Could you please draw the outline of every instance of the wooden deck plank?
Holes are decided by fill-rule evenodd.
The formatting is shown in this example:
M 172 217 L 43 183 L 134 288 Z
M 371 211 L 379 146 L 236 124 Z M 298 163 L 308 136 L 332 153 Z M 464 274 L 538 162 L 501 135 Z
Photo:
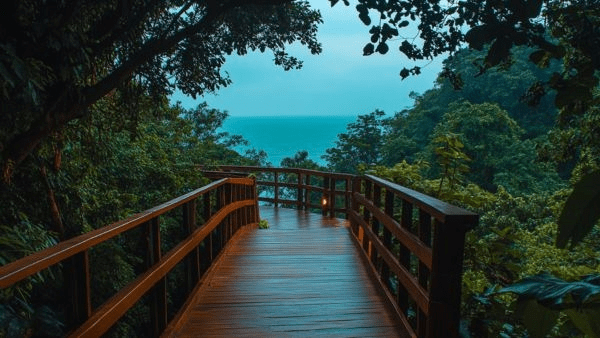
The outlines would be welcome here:
M 399 323 L 373 282 L 349 234 L 346 220 L 325 218 L 320 215 L 280 208 L 261 207 L 261 217 L 269 221 L 270 229 L 244 229 L 229 245 L 205 282 L 194 296 L 193 301 L 177 327 L 169 333 L 171 337 L 374 337 L 395 337 L 402 336 Z

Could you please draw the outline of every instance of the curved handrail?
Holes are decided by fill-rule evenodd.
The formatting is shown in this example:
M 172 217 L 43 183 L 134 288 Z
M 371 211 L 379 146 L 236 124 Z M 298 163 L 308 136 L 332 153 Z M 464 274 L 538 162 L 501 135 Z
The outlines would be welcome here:
M 69 262 L 75 265 L 76 276 L 68 276 L 79 283 L 74 289 L 71 302 L 78 312 L 72 315 L 77 318 L 77 328 L 68 335 L 71 337 L 98 336 L 104 333 L 144 295 L 159 284 L 165 284 L 158 289 L 158 307 L 163 307 L 152 320 L 155 325 L 154 335 L 158 336 L 166 326 L 166 302 L 165 275 L 200 245 L 212 233 L 219 228 L 224 243 L 228 241 L 237 229 L 245 224 L 258 223 L 259 219 L 255 180 L 250 178 L 224 178 L 128 218 L 59 243 L 51 247 L 0 267 L 0 288 L 6 288 L 21 280 L 61 262 Z M 88 250 L 124 232 L 141 226 L 148 226 L 149 242 L 149 255 L 153 257 L 147 270 L 92 312 L 91 306 Z M 164 256 L 160 252 L 160 229 L 158 225 L 158 217 L 176 208 L 183 208 L 185 228 L 189 230 L 189 235 Z M 196 228 L 196 200 L 203 196 L 203 218 L 208 221 Z M 200 265 L 199 256 L 196 254 L 196 260 L 187 279 L 198 281 L 202 273 L 198 269 Z M 207 259 L 212 264 L 212 251 Z M 219 209 L 213 213 L 212 208 Z
M 227 215 L 234 211 L 244 207 L 253 205 L 254 201 L 250 200 L 235 202 L 224 207 L 211 218 L 204 226 L 197 229 L 187 238 L 170 251 L 156 264 L 112 297 L 95 311 L 93 315 L 81 326 L 75 331 L 70 334 L 69 337 L 88 337 L 106 332 L 123 314 L 147 292 L 177 264 L 206 238 Z

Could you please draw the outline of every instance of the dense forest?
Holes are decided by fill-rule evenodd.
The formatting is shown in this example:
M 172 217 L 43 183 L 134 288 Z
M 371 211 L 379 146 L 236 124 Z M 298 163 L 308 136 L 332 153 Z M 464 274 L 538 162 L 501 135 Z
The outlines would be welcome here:
M 600 112 L 598 87 L 600 20 L 598 1 L 499 1 L 465 2 L 447 7 L 438 1 L 360 1 L 356 7 L 359 19 L 371 30 L 363 54 L 387 54 L 393 42 L 411 61 L 449 55 L 433 88 L 423 93 L 412 93 L 413 107 L 397 112 L 369 111 L 350 124 L 324 156 L 328 167 L 321 167 L 302 150 L 279 165 L 354 173 L 371 173 L 479 213 L 481 225 L 467 235 L 463 284 L 461 333 L 466 337 L 600 337 L 600 233 L 596 224 L 600 213 Z M 221 67 L 229 54 L 271 50 L 276 64 L 286 69 L 299 68 L 302 62 L 286 52 L 284 46 L 297 40 L 313 53 L 321 52 L 315 31 L 322 18 L 308 3 L 282 0 L 170 2 L 134 0 L 127 7 L 120 2 L 64 1 L 58 5 L 28 1 L 7 1 L 0 6 L 0 164 L 2 169 L 0 223 L 0 264 L 4 264 L 155 205 L 209 182 L 197 171 L 197 165 L 237 164 L 265 166 L 267 155 L 259 149 L 240 154 L 232 149 L 246 140 L 219 131 L 228 113 L 202 104 L 193 110 L 170 104 L 168 98 L 175 88 L 196 97 L 231 83 Z M 63 336 L 66 319 L 59 290 L 64 278 L 57 267 L 0 291 L 0 336 Z M 134 279 L 140 268 L 137 243 L 132 234 L 91 251 L 94 306 Z M 144 331 L 143 302 L 111 330 L 110 337 L 136 336 Z M 410 24 L 419 21 L 422 44 L 398 38 L 398 30 Z M 163 226 L 165 246 L 174 245 L 173 225 L 166 221 Z M 419 75 L 419 67 L 402 68 L 399 79 Z M 169 301 L 180 301 L 174 293 Z

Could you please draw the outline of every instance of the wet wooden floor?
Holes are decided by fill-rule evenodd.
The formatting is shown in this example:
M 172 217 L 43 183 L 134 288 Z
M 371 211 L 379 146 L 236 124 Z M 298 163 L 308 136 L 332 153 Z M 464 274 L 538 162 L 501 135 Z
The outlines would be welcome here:
M 261 207 L 260 217 L 269 221 L 270 229 L 245 228 L 237 234 L 195 295 L 184 316 L 167 334 L 172 337 L 400 337 L 398 322 L 377 290 L 351 237 L 345 220 L 325 218 L 319 215 L 284 208 Z

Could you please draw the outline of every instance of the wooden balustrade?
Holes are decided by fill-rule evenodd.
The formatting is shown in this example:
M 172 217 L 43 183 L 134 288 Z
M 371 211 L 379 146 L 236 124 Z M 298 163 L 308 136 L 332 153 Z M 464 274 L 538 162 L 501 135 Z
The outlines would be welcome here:
M 333 217 L 337 214 L 343 214 L 350 219 L 352 232 L 380 284 L 381 288 L 389 299 L 409 335 L 413 337 L 459 337 L 461 282 L 465 233 L 478 224 L 478 215 L 415 191 L 370 175 L 360 176 L 292 168 L 272 168 L 237 166 L 220 166 L 218 171 L 204 171 L 211 177 L 234 174 L 243 176 L 251 173 L 257 177 L 259 187 L 275 187 L 273 197 L 259 197 L 259 200 L 283 206 L 294 206 L 300 209 L 321 209 L 323 213 Z M 280 188 L 292 190 L 298 199 L 287 199 L 278 192 Z M 320 205 L 310 196 L 316 191 L 327 203 Z M 338 190 L 338 182 L 343 182 L 344 188 Z M 291 175 L 296 175 L 296 180 L 290 179 Z M 319 184 L 312 184 L 314 177 Z
M 362 250 L 379 279 L 382 288 L 394 306 L 408 333 L 414 337 L 459 337 L 459 329 L 462 266 L 465 232 L 477 225 L 478 216 L 473 213 L 412 190 L 370 175 L 354 178 L 353 207 L 349 214 L 353 232 L 361 244 Z
M 354 175 L 349 174 L 326 172 L 306 169 L 245 166 L 217 166 L 215 170 L 202 170 L 206 176 L 215 179 L 232 176 L 243 177 L 251 174 L 256 177 L 259 188 L 259 201 L 270 203 L 277 206 L 293 207 L 304 210 L 320 210 L 323 214 L 332 217 L 339 215 L 346 217 L 349 209 L 351 197 L 351 183 Z
M 350 228 L 359 249 L 410 337 L 458 337 L 459 327 L 462 265 L 465 233 L 478 223 L 478 215 L 412 190 L 370 175 L 362 176 L 293 168 L 270 168 L 243 166 L 218 166 L 218 171 L 204 170 L 205 175 L 218 180 L 202 188 L 124 220 L 60 243 L 56 246 L 29 256 L 0 268 L 0 288 L 4 288 L 61 262 L 69 294 L 71 337 L 99 335 L 106 331 L 145 294 L 150 296 L 151 335 L 158 336 L 168 323 L 166 274 L 180 262 L 185 262 L 185 276 L 182 287 L 190 294 L 221 250 L 240 226 L 259 222 L 258 200 L 280 206 L 316 211 L 332 217 L 342 215 L 350 219 Z M 91 302 L 89 249 L 129 230 L 140 227 L 145 230 L 147 270 L 97 308 L 92 309 Z M 159 216 L 176 209 L 182 209 L 182 230 L 188 236 L 164 255 L 161 251 Z M 243 178 L 250 174 L 256 178 Z
M 69 327 L 69 337 L 86 337 L 99 336 L 110 329 L 117 321 L 145 295 L 149 295 L 151 327 L 147 335 L 159 336 L 168 323 L 166 274 L 182 261 L 185 265 L 185 277 L 180 288 L 185 289 L 189 295 L 223 247 L 241 226 L 258 222 L 259 218 L 255 179 L 246 178 L 226 178 L 215 182 L 158 206 L 112 224 L 62 242 L 55 246 L 0 267 L 0 288 L 4 289 L 60 262 L 70 305 L 66 318 L 70 318 Z M 94 310 L 91 305 L 90 270 L 89 250 L 123 233 L 137 228 L 143 229 L 146 237 L 146 265 L 148 269 Z M 181 210 L 183 222 L 181 229 L 187 236 L 166 254 L 161 252 L 160 216 L 174 210 Z M 204 222 L 199 224 L 198 215 Z

